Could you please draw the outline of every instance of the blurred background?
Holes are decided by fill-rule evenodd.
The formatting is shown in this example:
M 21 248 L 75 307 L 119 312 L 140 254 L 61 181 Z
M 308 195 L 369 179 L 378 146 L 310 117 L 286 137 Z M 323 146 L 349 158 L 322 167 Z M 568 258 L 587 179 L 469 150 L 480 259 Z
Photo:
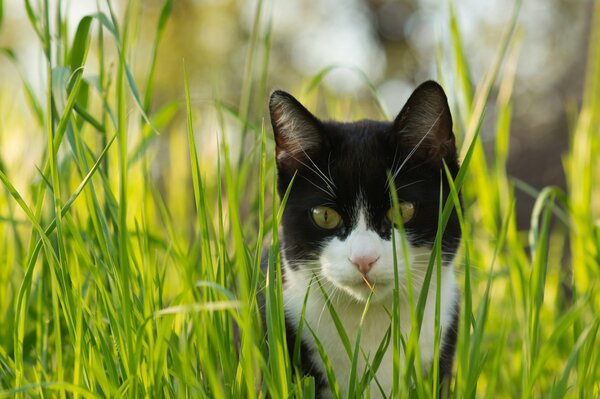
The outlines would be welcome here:
M 443 42 L 450 40 L 445 8 L 454 5 L 471 69 L 472 82 L 479 82 L 493 61 L 501 38 L 513 11 L 513 3 L 502 0 L 457 0 L 453 2 L 426 0 L 265 0 L 261 15 L 256 15 L 257 1 L 209 0 L 175 0 L 158 51 L 152 110 L 158 110 L 173 102 L 181 104 L 184 94 L 182 72 L 184 59 L 189 78 L 193 105 L 201 107 L 217 98 L 237 108 L 245 89 L 243 78 L 250 62 L 268 64 L 267 76 L 255 76 L 264 93 L 280 87 L 301 97 L 311 79 L 325 68 L 334 65 L 319 87 L 319 93 L 345 99 L 364 117 L 381 118 L 373 105 L 372 87 L 380 98 L 388 117 L 393 118 L 416 85 L 425 80 L 438 78 L 437 57 L 444 66 Z M 523 0 L 516 33 L 522 39 L 515 86 L 508 174 L 537 188 L 552 184 L 565 187 L 562 158 L 569 145 L 568 134 L 581 92 L 593 0 Z M 21 75 L 26 75 L 33 92 L 43 103 L 45 70 L 43 55 L 22 2 L 4 2 L 0 41 L 3 52 L 0 58 L 0 150 L 2 162 L 26 178 L 34 177 L 46 141 L 28 106 Z M 131 63 L 136 77 L 146 73 L 163 0 L 139 1 L 139 14 L 132 19 Z M 83 15 L 94 13 L 106 6 L 91 0 L 62 1 L 62 8 L 71 21 L 67 31 L 72 38 L 77 23 Z M 533 198 L 518 190 L 518 220 L 521 228 L 528 228 Z M 493 103 L 487 110 L 482 139 L 486 146 L 492 145 L 495 120 Z M 248 60 L 254 26 L 259 27 L 263 46 L 255 52 L 256 59 Z M 161 129 L 161 141 L 181 128 L 182 113 Z M 266 97 L 257 94 L 246 108 L 265 115 Z M 90 52 L 86 78 L 91 81 L 98 72 L 93 70 L 95 53 Z M 169 162 L 169 153 L 157 158 L 157 178 L 162 180 L 160 162 Z M 112 1 L 118 16 L 123 14 L 126 1 Z M 452 81 L 445 83 L 451 103 L 459 100 L 452 95 Z M 316 110 L 321 116 L 327 116 L 327 110 Z M 455 124 L 460 127 L 460 117 L 455 114 Z M 14 52 L 14 59 L 8 56 L 7 48 Z M 115 55 L 110 61 L 114 67 L 117 59 Z

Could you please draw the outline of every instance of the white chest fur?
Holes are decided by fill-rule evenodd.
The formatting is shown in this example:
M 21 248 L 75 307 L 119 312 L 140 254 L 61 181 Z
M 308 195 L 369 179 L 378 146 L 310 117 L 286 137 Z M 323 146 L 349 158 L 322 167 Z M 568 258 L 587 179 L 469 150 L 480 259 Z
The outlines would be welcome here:
M 346 393 L 350 374 L 351 363 L 324 299 L 323 295 L 317 284 L 313 284 L 307 302 L 305 313 L 305 321 L 317 335 L 326 352 L 335 373 L 338 384 L 342 393 Z M 361 376 L 367 364 L 365 357 L 371 362 L 377 351 L 391 322 L 386 307 L 391 313 L 392 305 L 391 299 L 371 304 L 362 326 L 361 347 L 362 354 L 358 356 L 358 375 Z M 287 269 L 284 289 L 285 307 L 286 315 L 293 324 L 298 325 L 300 319 L 307 288 L 311 278 L 306 272 Z M 339 291 L 331 295 L 332 303 L 353 347 L 355 342 L 365 304 Z M 432 363 L 434 351 L 435 279 L 432 279 L 419 340 L 420 355 L 423 366 L 427 367 Z M 455 311 L 457 298 L 457 288 L 452 266 L 443 267 L 441 279 L 440 320 L 443 338 L 445 329 L 449 327 Z M 391 394 L 393 383 L 393 347 L 390 343 L 375 376 L 387 397 Z M 408 337 L 411 327 L 408 304 L 401 298 L 400 311 L 400 330 L 404 337 Z M 311 361 L 325 375 L 324 367 L 320 355 L 314 349 Z M 313 337 L 308 328 L 303 328 L 303 339 L 311 348 L 315 348 Z M 383 397 L 374 380 L 370 386 L 371 398 Z M 401 363 L 405 357 L 401 352 Z

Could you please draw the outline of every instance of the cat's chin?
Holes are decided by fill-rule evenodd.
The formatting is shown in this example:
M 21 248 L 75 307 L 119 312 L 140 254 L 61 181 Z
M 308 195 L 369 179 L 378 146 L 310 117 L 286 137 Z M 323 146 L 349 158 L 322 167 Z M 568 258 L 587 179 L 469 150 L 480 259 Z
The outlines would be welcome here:
M 380 283 L 372 284 L 370 288 L 366 283 L 361 281 L 354 284 L 340 284 L 333 282 L 346 293 L 350 297 L 355 300 L 362 303 L 366 303 L 371 295 L 370 303 L 381 303 L 392 299 L 393 283 Z

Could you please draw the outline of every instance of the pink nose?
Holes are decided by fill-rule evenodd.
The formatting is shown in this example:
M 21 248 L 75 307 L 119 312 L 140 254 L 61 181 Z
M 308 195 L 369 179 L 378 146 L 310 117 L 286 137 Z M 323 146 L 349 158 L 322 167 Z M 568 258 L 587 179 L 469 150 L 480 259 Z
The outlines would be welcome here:
M 371 255 L 359 255 L 349 259 L 358 269 L 362 274 L 367 274 L 371 270 L 375 263 L 379 258 L 379 256 Z

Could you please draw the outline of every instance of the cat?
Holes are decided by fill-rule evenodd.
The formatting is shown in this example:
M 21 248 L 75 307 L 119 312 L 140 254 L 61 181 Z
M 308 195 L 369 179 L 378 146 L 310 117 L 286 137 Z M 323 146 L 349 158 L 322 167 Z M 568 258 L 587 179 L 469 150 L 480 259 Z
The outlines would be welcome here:
M 415 298 L 419 295 L 437 230 L 440 194 L 444 203 L 450 191 L 444 170 L 444 161 L 453 177 L 458 174 L 459 164 L 447 98 L 441 86 L 432 80 L 417 87 L 393 122 L 365 120 L 346 123 L 319 120 L 291 95 L 283 91 L 273 91 L 268 105 L 275 139 L 278 195 L 282 198 L 293 179 L 280 226 L 280 241 L 287 342 L 291 360 L 307 289 L 311 285 L 305 311 L 305 323 L 314 331 L 327 355 L 343 395 L 349 380 L 351 363 L 326 303 L 324 291 L 334 307 L 353 347 L 364 307 L 372 288 L 374 292 L 362 326 L 361 347 L 357 370 L 359 377 L 376 352 L 390 326 L 394 281 L 394 259 L 392 245 L 392 228 L 395 236 L 400 290 L 400 331 L 406 340 L 411 327 L 407 297 L 406 277 L 401 234 L 395 214 L 401 217 L 408 248 Z M 440 380 L 451 377 L 456 342 L 459 312 L 459 294 L 452 265 L 461 239 L 458 216 L 453 212 L 443 233 L 440 310 L 441 339 L 440 348 Z M 304 326 L 301 339 L 300 367 L 303 374 L 314 376 L 317 397 L 330 397 L 331 393 L 323 362 L 310 329 Z M 432 363 L 434 355 L 436 276 L 434 272 L 430 285 L 419 340 L 420 357 L 426 373 Z M 389 344 L 375 375 L 369 386 L 371 397 L 391 396 L 393 346 Z M 391 174 L 396 189 L 400 212 L 393 212 L 388 178 Z

